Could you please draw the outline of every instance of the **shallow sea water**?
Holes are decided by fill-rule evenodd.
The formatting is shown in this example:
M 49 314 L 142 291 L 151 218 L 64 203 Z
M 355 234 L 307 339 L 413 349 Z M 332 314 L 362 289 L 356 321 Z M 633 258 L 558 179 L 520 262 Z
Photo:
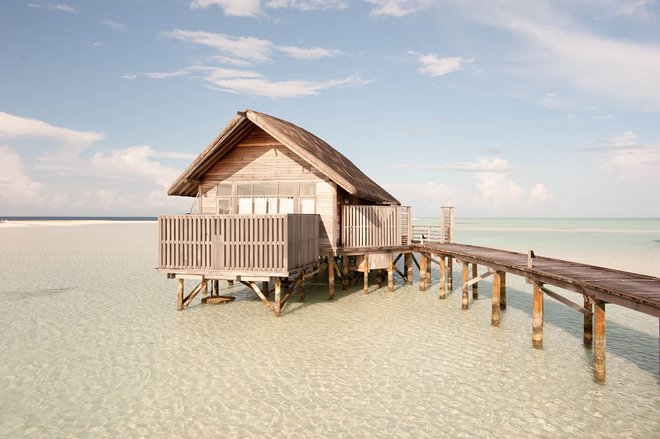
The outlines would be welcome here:
M 227 305 L 201 305 L 197 299 L 186 311 L 176 311 L 176 283 L 156 271 L 156 224 L 115 224 L 63 227 L 33 226 L 0 230 L 0 350 L 0 437 L 242 437 L 490 437 L 659 437 L 660 407 L 658 319 L 611 305 L 607 309 L 607 383 L 600 386 L 592 380 L 592 352 L 581 345 L 581 314 L 547 298 L 545 305 L 544 349 L 531 348 L 531 290 L 519 277 L 507 276 L 508 304 L 499 328 L 490 327 L 490 281 L 480 282 L 479 300 L 471 300 L 469 312 L 460 310 L 460 287 L 440 302 L 436 267 L 433 286 L 421 293 L 416 282 L 411 288 L 398 282 L 393 293 L 373 285 L 369 296 L 362 295 L 360 284 L 344 292 L 338 287 L 335 301 L 328 301 L 325 286 L 310 286 L 304 303 L 293 300 L 277 319 L 257 299 L 238 286 L 230 290 L 241 299 Z M 579 230 L 564 230 L 556 225 L 502 224 L 477 220 L 457 223 L 456 240 L 522 251 L 532 245 L 537 254 L 567 258 L 660 276 L 660 225 L 657 221 L 638 230 L 605 224 L 605 232 L 583 224 Z

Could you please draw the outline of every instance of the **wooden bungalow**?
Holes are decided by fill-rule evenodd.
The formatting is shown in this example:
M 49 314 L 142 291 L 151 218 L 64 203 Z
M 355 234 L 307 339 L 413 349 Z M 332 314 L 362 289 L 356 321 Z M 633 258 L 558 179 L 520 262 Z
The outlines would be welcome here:
M 170 186 L 168 195 L 197 198 L 195 213 L 184 215 L 164 215 L 159 217 L 159 270 L 179 279 L 179 308 L 187 307 L 198 292 L 207 290 L 208 280 L 240 281 L 250 286 L 275 313 L 279 313 L 290 292 L 281 297 L 282 285 L 302 284 L 306 275 L 322 262 L 332 278 L 339 271 L 333 259 L 344 254 L 342 270 L 346 278 L 348 270 L 347 254 L 367 254 L 361 249 L 392 248 L 407 244 L 410 236 L 409 208 L 400 206 L 399 201 L 368 177 L 347 158 L 317 136 L 287 121 L 259 112 L 245 110 L 237 114 L 211 143 Z M 366 273 L 369 268 L 386 268 L 387 257 L 360 259 L 356 263 Z M 270 281 L 275 284 L 275 306 L 267 300 L 268 292 L 256 283 Z M 200 280 L 197 287 L 184 297 L 183 282 L 187 277 Z M 334 279 L 329 279 L 331 297 L 334 292 Z M 217 294 L 217 281 L 213 290 Z

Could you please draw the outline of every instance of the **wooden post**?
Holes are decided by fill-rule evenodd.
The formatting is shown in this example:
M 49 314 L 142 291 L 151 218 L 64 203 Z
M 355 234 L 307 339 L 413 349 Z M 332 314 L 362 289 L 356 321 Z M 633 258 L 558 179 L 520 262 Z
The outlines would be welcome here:
M 427 263 L 427 259 L 425 255 L 420 253 L 419 281 L 419 290 L 421 291 L 425 291 L 426 287 L 426 277 L 427 269 L 426 267 Z
M 468 307 L 468 288 L 467 284 L 469 275 L 469 262 L 463 262 L 462 265 L 462 309 L 467 311 Z
M 363 290 L 363 294 L 369 294 L 368 284 L 369 268 L 369 258 L 368 254 L 364 256 L 364 261 L 363 259 L 364 267 L 364 272 L 363 277 L 364 281 Z
M 543 292 L 540 284 L 534 283 L 533 290 L 533 332 L 532 337 L 533 347 L 539 349 L 543 347 Z
M 478 297 L 478 282 L 476 282 L 472 284 L 472 295 L 473 299 L 477 299 Z M 475 262 L 472 265 L 472 277 L 475 278 L 478 276 L 478 266 Z
M 305 279 L 305 273 L 303 270 L 300 275 L 299 292 L 299 301 L 304 303 L 305 299 L 305 291 L 304 287 Z
M 228 280 L 227 283 L 228 287 L 233 287 L 234 283 L 234 281 L 232 280 Z
M 267 281 L 263 281 L 262 284 L 261 288 L 262 292 L 267 299 L 269 295 L 269 282 Z
M 446 266 L 445 257 L 442 255 L 440 255 L 440 265 L 439 272 L 440 279 L 439 294 L 439 298 L 441 299 L 445 299 L 446 295 Z
M 219 296 L 219 280 L 213 280 L 213 295 L 215 296 Z
M 394 292 L 393 275 L 394 270 L 393 267 L 393 255 L 391 252 L 389 255 L 388 280 L 388 291 L 392 292 L 393 290 Z
M 342 255 L 342 289 L 345 290 L 348 288 L 349 282 L 349 265 L 348 256 L 344 255 Z
M 210 281 L 204 280 L 201 282 L 203 283 L 201 291 L 203 296 L 207 296 L 208 294 L 208 282 Z
M 412 252 L 410 253 L 406 253 L 404 257 L 405 267 L 406 280 L 408 285 L 412 285 L 413 283 L 413 256 Z
M 447 287 L 451 292 L 453 289 L 453 257 L 449 256 L 448 258 L 447 271 Z
M 379 289 L 382 285 L 382 271 L 381 269 L 377 269 L 376 272 L 376 282 Z
M 177 305 L 178 309 L 181 310 L 183 309 L 184 286 L 184 279 L 178 277 L 177 282 L 177 300 L 178 298 Z
M 506 272 L 501 272 L 500 293 L 500 308 L 501 310 L 505 310 L 507 305 L 506 302 Z
M 329 285 L 328 296 L 328 300 L 332 300 L 334 298 L 335 290 L 335 278 L 334 263 L 335 265 L 334 257 L 331 252 L 328 256 L 328 279 Z
M 432 261 L 430 255 L 427 259 L 427 269 L 426 276 L 425 289 L 430 287 L 432 283 Z
M 594 381 L 600 383 L 605 382 L 606 376 L 606 333 L 605 310 L 605 302 L 596 299 L 594 305 L 594 342 L 593 346 L 594 364 Z
M 275 303 L 274 307 L 275 311 L 275 315 L 279 317 L 281 314 L 281 278 L 276 276 L 275 281 Z
M 496 271 L 493 278 L 492 293 L 492 298 L 491 321 L 491 325 L 498 327 L 500 323 L 500 300 L 501 290 L 500 285 L 502 272 Z
M 585 346 L 592 347 L 593 335 L 593 314 L 587 313 L 583 313 L 583 342 Z M 593 312 L 593 306 L 591 301 L 585 294 L 584 299 L 584 308 L 589 311 Z

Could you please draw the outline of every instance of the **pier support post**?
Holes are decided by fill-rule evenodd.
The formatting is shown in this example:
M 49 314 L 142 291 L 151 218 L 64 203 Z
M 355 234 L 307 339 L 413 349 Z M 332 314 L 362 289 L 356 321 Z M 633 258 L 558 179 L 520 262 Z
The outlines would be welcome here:
M 469 275 L 469 262 L 462 262 L 462 309 L 467 310 L 469 305 L 468 304 L 468 288 L 467 284 Z
M 367 254 L 368 255 L 364 255 L 364 260 L 363 262 L 365 266 L 364 267 L 364 277 L 363 294 L 369 294 L 368 284 L 369 268 L 369 255 Z
M 449 256 L 448 258 L 447 271 L 447 287 L 451 292 L 453 289 L 453 257 Z
M 201 290 L 201 292 L 203 296 L 207 296 L 208 294 L 208 280 L 204 280 L 201 282 L 203 282 Z
M 349 282 L 349 265 L 348 256 L 344 255 L 343 254 L 341 259 L 342 263 L 342 290 L 346 290 L 348 288 Z
M 439 299 L 445 299 L 446 295 L 446 261 L 444 256 L 440 254 L 440 262 L 439 275 L 440 279 L 439 294 Z
M 404 258 L 404 268 L 406 276 L 406 281 L 408 285 L 412 285 L 413 283 L 413 257 L 412 253 L 405 253 Z
M 472 284 L 472 295 L 473 299 L 477 299 L 478 297 L 478 282 L 476 282 Z M 472 277 L 473 279 L 477 277 L 478 275 L 478 266 L 475 262 L 472 265 Z
M 420 253 L 419 281 L 419 290 L 421 291 L 425 291 L 426 287 L 426 281 L 427 275 L 426 277 L 427 269 L 426 267 L 427 263 L 427 259 L 425 255 Z
M 431 256 L 430 254 L 428 258 L 427 256 L 427 265 L 426 276 L 425 289 L 430 287 L 432 283 L 432 263 Z
M 605 302 L 596 300 L 594 304 L 594 342 L 593 346 L 594 366 L 594 381 L 600 383 L 605 382 L 606 376 L 606 334 L 605 311 Z
M 540 284 L 534 283 L 533 290 L 533 332 L 532 337 L 533 347 L 539 349 L 543 347 L 543 292 Z
M 393 268 L 393 256 L 390 252 L 389 256 L 388 277 L 388 291 L 392 292 L 394 291 L 393 276 L 394 269 Z
M 491 325 L 498 327 L 500 323 L 500 300 L 501 290 L 500 285 L 502 272 L 496 271 L 493 278 L 492 293 L 492 298 L 491 321 Z
M 300 275 L 299 292 L 299 301 L 304 303 L 305 299 L 305 286 L 304 288 L 305 280 L 305 273 L 303 270 Z
M 591 301 L 585 294 L 584 299 L 584 303 L 583 307 L 592 313 L 584 313 L 583 318 L 583 342 L 585 346 L 591 347 L 593 339 L 593 306 Z
M 334 257 L 331 252 L 328 256 L 328 281 L 329 285 L 328 294 L 328 300 L 334 299 L 335 291 L 335 269 L 334 265 L 335 265 Z
M 227 283 L 228 287 L 233 287 L 234 283 L 234 281 L 232 280 L 228 280 Z
M 506 272 L 500 272 L 500 309 L 502 310 L 506 310 L 507 305 L 506 300 Z
M 219 295 L 219 280 L 213 280 L 213 291 L 212 295 L 217 296 Z
M 278 318 L 281 314 L 281 278 L 277 277 L 275 279 L 275 292 L 274 290 L 275 298 L 274 313 Z
M 183 307 L 184 294 L 184 279 L 178 277 L 177 282 L 177 307 L 180 311 L 181 310 L 185 307 Z

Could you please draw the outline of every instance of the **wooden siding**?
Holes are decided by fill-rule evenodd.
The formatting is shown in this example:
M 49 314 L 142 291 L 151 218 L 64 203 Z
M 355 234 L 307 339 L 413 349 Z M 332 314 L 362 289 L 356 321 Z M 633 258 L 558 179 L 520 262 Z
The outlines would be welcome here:
M 344 247 L 372 247 L 393 246 L 402 244 L 401 214 L 401 206 L 344 206 L 343 216 L 342 239 L 342 243 Z
M 320 216 L 322 225 L 320 231 L 320 243 L 322 250 L 326 253 L 337 245 L 336 240 L 335 228 L 338 221 L 336 203 L 336 185 L 331 182 L 318 182 L 316 185 L 316 211 Z
M 320 255 L 319 244 L 319 215 L 288 214 L 286 215 L 161 215 L 158 220 L 159 240 L 159 269 L 185 270 L 278 272 L 279 273 L 294 270 L 316 261 Z

